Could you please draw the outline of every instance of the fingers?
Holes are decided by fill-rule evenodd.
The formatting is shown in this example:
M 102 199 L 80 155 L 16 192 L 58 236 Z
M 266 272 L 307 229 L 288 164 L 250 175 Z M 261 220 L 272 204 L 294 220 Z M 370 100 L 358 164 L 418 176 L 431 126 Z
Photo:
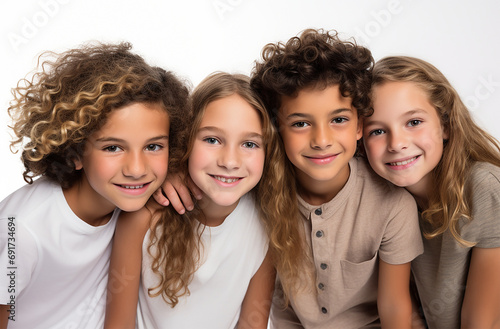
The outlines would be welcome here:
M 161 205 L 166 206 L 170 205 L 169 204 L 169 201 L 164 195 L 162 192 L 162 188 L 160 186 L 160 188 L 156 190 L 153 194 L 154 199 Z
M 176 188 L 170 181 L 166 181 L 163 185 L 163 190 L 166 197 L 175 210 L 180 214 L 184 214 L 186 210 L 180 196 L 186 193 L 183 190 L 183 189 L 187 191 L 187 188 L 183 185 Z M 193 208 L 192 200 L 190 204 L 186 204 L 186 209 L 192 210 Z M 189 201 L 191 199 L 189 196 Z

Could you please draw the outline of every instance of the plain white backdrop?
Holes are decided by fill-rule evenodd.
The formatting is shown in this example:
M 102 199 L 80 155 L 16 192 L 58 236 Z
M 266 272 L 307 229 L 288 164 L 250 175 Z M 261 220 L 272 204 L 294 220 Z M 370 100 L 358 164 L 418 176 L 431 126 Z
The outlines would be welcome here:
M 5 0 L 0 3 L 0 60 L 1 65 L 0 88 L 0 169 L 0 200 L 25 183 L 22 178 L 23 168 L 18 154 L 12 154 L 9 149 L 10 134 L 7 110 L 11 97 L 11 89 L 36 66 L 38 55 L 47 50 L 61 52 L 92 40 L 108 42 L 130 41 L 135 51 L 145 57 L 148 62 L 175 72 L 194 86 L 210 73 L 217 70 L 249 74 L 264 45 L 270 42 L 285 41 L 306 28 L 336 29 L 343 38 L 354 37 L 358 43 L 370 47 L 376 60 L 388 55 L 411 55 L 430 61 L 444 73 L 459 92 L 479 123 L 497 138 L 500 138 L 499 118 L 500 84 L 500 3 L 495 0 L 472 1 L 400 0 L 311 0 L 307 1 L 291 0 L 195 0 L 191 1 L 127 0 L 114 1 L 100 0 L 27 0 L 21 1 Z

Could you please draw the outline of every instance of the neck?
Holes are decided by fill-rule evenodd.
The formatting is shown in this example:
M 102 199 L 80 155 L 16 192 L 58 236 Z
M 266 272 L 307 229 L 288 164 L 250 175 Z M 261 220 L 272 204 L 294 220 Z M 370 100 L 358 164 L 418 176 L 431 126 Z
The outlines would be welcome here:
M 225 221 L 226 217 L 232 213 L 238 204 L 239 200 L 235 204 L 227 206 L 218 205 L 213 202 L 205 195 L 199 202 L 200 209 L 202 209 L 203 218 L 199 221 L 203 223 L 203 224 L 207 226 L 214 227 L 221 225 Z
M 346 165 L 335 177 L 334 179 L 325 181 L 319 181 L 311 180 L 311 178 L 305 174 L 298 171 L 296 172 L 297 182 L 297 190 L 299 195 L 310 205 L 320 205 L 331 201 L 343 188 L 349 179 L 350 175 L 350 166 Z
M 430 177 L 429 175 L 421 179 L 416 185 L 409 186 L 405 188 L 411 193 L 415 200 L 420 210 L 426 210 L 429 206 L 429 197 L 431 192 L 433 188 L 438 188 L 434 185 L 433 187 L 431 175 Z
M 88 224 L 94 226 L 100 226 L 106 224 L 110 219 L 115 208 L 115 206 L 106 200 L 93 194 L 88 192 L 89 190 L 83 187 L 83 183 L 79 181 L 69 188 L 63 190 L 66 201 L 73 212 L 82 220 Z

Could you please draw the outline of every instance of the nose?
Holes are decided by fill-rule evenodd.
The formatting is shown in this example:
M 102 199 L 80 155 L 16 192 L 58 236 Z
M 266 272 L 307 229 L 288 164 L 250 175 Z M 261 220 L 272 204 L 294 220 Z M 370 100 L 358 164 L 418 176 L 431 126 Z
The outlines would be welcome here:
M 146 175 L 146 171 L 147 165 L 146 155 L 142 152 L 132 152 L 125 158 L 125 162 L 123 166 L 123 172 L 124 176 L 131 177 L 135 179 L 141 178 Z
M 325 149 L 329 148 L 332 144 L 333 138 L 332 131 L 330 131 L 329 127 L 324 126 L 320 125 L 321 126 L 317 126 L 312 129 L 311 143 L 311 147 L 314 149 Z
M 237 169 L 240 167 L 241 163 L 241 155 L 238 149 L 240 147 L 236 146 L 227 146 L 220 150 L 218 158 L 218 166 L 223 167 L 229 170 Z
M 407 148 L 408 144 L 408 140 L 406 135 L 402 132 L 401 132 L 394 131 L 389 134 L 388 146 L 388 150 L 391 152 L 398 152 Z

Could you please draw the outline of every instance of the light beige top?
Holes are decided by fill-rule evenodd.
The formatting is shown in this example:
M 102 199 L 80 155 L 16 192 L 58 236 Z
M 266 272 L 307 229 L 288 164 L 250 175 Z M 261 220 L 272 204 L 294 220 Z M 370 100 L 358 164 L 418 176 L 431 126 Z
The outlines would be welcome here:
M 375 174 L 363 159 L 354 158 L 350 162 L 350 176 L 345 186 L 331 201 L 320 206 L 312 206 L 299 197 L 299 205 L 304 221 L 307 244 L 311 249 L 316 277 L 313 287 L 308 291 L 303 291 L 292 298 L 290 308 L 283 310 L 279 290 L 273 302 L 271 318 L 272 328 L 284 329 L 289 328 L 311 328 L 320 329 L 343 328 L 376 328 L 380 327 L 376 302 L 377 296 L 378 264 L 379 258 L 390 264 L 401 264 L 410 262 L 423 251 L 416 204 L 412 196 L 404 189 L 395 187 Z

